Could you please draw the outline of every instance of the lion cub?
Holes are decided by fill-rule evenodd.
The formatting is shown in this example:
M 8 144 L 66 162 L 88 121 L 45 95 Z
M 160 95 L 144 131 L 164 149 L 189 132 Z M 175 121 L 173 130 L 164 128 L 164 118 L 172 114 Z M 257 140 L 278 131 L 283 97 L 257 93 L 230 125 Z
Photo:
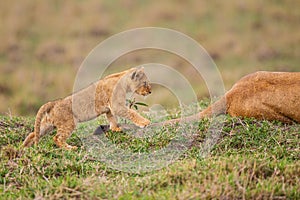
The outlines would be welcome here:
M 149 120 L 144 118 L 132 109 L 127 108 L 125 104 L 126 98 L 126 93 L 133 92 L 145 96 L 151 93 L 151 87 L 143 68 L 133 68 L 128 70 L 110 75 L 92 84 L 86 88 L 63 99 L 61 99 L 44 104 L 39 110 L 36 117 L 34 131 L 28 135 L 23 144 L 24 148 L 30 146 L 34 143 L 37 144 L 40 137 L 56 128 L 58 133 L 53 138 L 57 146 L 67 149 L 77 149 L 77 147 L 69 145 L 66 142 L 67 138 L 71 135 L 77 124 L 77 123 L 87 121 L 95 118 L 102 114 L 106 114 L 107 119 L 110 123 L 110 129 L 113 131 L 121 131 L 121 128 L 118 126 L 116 116 L 124 117 L 130 120 L 139 127 L 144 127 L 150 124 Z

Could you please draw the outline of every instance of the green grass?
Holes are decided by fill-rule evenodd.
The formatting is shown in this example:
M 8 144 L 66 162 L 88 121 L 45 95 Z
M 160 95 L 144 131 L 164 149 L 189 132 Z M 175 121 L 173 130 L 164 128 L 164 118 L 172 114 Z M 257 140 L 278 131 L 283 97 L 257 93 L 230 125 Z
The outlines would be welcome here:
M 136 2 L 128 1 L 123 2 L 91 0 L 81 1 L 55 1 L 47 0 L 41 1 L 25 0 L 0 1 L 0 115 L 10 113 L 14 115 L 33 116 L 41 105 L 50 100 L 67 96 L 71 93 L 76 74 L 81 64 L 92 49 L 109 37 L 126 30 L 143 27 L 160 27 L 174 29 L 191 37 L 205 48 L 215 61 L 223 78 L 227 90 L 244 75 L 259 70 L 286 71 L 299 71 L 299 64 L 300 50 L 299 41 L 300 1 L 238 1 L 234 0 L 213 2 L 209 0 L 189 0 L 184 2 L 169 0 L 160 3 L 146 0 Z M 177 70 L 186 77 L 194 88 L 198 98 L 209 97 L 205 83 L 192 71 L 192 66 L 183 59 L 177 56 L 170 56 L 167 52 L 142 50 L 130 53 L 121 57 L 111 64 L 108 71 L 120 71 L 125 67 L 131 67 L 147 63 L 159 63 L 167 65 Z M 169 96 L 161 95 L 164 91 L 158 90 L 152 94 L 161 94 L 156 99 L 159 103 L 166 102 L 170 103 Z
M 84 135 L 80 134 L 89 129 L 89 123 L 81 124 L 69 140 L 69 143 L 81 147 L 76 151 L 67 151 L 57 148 L 52 140 L 53 134 L 45 136 L 40 142 L 38 146 L 22 149 L 20 145 L 29 132 L 33 129 L 34 118 L 0 116 L 0 148 L 1 152 L 0 173 L 0 199 L 26 199 L 42 197 L 46 199 L 111 199 L 115 198 L 122 199 L 201 199 L 206 198 L 245 199 L 295 199 L 300 198 L 300 140 L 299 136 L 300 128 L 298 124 L 286 125 L 278 122 L 258 121 L 254 119 L 244 119 L 225 117 L 220 137 L 208 156 L 204 157 L 200 154 L 211 120 L 207 119 L 194 124 L 197 127 L 191 136 L 192 142 L 189 148 L 173 163 L 161 169 L 148 172 L 130 173 L 110 168 L 109 164 L 100 161 L 88 151 L 89 147 L 83 141 Z M 135 137 L 128 132 L 122 133 L 115 133 L 109 132 L 101 136 L 120 148 L 127 151 L 140 154 L 157 151 L 167 146 L 170 141 L 177 137 L 176 127 L 158 128 L 154 135 L 142 137 Z M 105 123 L 100 118 L 100 123 Z

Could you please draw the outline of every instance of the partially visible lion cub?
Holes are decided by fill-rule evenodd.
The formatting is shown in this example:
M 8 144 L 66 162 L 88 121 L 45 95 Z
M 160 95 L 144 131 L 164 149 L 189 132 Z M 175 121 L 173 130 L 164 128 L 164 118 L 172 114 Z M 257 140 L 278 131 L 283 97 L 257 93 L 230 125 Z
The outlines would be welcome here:
M 133 69 L 110 75 L 92 84 L 86 88 L 63 99 L 61 99 L 44 104 L 39 110 L 36 117 L 34 131 L 28 135 L 23 144 L 26 147 L 38 142 L 40 137 L 53 130 L 53 128 L 57 128 L 57 133 L 54 137 L 54 140 L 57 146 L 67 149 L 77 149 L 77 147 L 69 145 L 65 142 L 75 128 L 77 123 L 87 121 L 93 119 L 102 114 L 106 114 L 107 119 L 110 123 L 110 129 L 113 131 L 119 131 L 122 129 L 118 126 L 116 116 L 124 117 L 130 120 L 139 127 L 144 127 L 149 125 L 150 121 L 144 118 L 132 109 L 127 108 L 125 104 L 127 92 L 133 92 L 145 96 L 151 93 L 151 87 L 148 79 L 143 69 L 131 68 Z
M 162 123 L 165 125 L 179 122 L 180 120 L 189 121 L 198 120 L 216 115 L 224 114 L 228 114 L 232 116 L 243 117 L 252 117 L 257 119 L 276 120 L 286 123 L 300 123 L 300 72 L 268 72 L 260 71 L 246 76 L 241 79 L 219 100 L 201 112 L 195 115 L 186 118 L 170 120 Z

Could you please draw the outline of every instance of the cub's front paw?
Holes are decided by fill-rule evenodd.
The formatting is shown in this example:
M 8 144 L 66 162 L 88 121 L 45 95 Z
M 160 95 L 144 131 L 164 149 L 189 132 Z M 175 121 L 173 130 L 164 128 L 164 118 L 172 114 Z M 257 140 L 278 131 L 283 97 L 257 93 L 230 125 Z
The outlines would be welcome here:
M 144 128 L 150 124 L 151 123 L 150 120 L 146 119 L 144 119 L 144 120 L 136 124 L 141 128 Z
M 111 127 L 111 129 L 110 127 L 111 131 L 116 132 L 121 132 L 122 130 L 122 128 L 118 127 Z

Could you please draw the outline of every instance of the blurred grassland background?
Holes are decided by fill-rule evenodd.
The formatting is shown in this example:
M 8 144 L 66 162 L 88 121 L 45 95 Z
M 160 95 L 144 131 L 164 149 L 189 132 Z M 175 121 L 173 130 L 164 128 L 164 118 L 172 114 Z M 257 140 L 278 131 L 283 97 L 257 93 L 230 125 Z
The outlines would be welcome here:
M 0 114 L 5 114 L 33 116 L 44 102 L 71 94 L 77 71 L 84 59 L 93 48 L 107 38 L 119 32 L 134 28 L 151 26 L 168 28 L 177 30 L 193 38 L 207 50 L 218 66 L 227 90 L 243 75 L 259 70 L 290 71 L 300 71 L 300 1 L 289 0 L 257 1 L 248 0 L 244 1 L 232 0 L 225 1 L 195 0 L 176 0 L 156 1 L 146 0 L 136 1 L 126 0 L 122 1 L 76 0 L 45 0 L 41 1 L 35 0 L 9 1 L 0 1 Z M 157 62 L 172 66 L 191 79 L 199 100 L 209 96 L 204 83 L 197 77 L 193 77 L 194 71 L 185 61 L 171 54 L 158 52 L 154 50 L 143 50 L 125 55 L 112 64 L 111 68 L 122 66 L 126 68 L 149 62 Z M 159 101 L 167 101 L 163 95 L 159 94 Z

